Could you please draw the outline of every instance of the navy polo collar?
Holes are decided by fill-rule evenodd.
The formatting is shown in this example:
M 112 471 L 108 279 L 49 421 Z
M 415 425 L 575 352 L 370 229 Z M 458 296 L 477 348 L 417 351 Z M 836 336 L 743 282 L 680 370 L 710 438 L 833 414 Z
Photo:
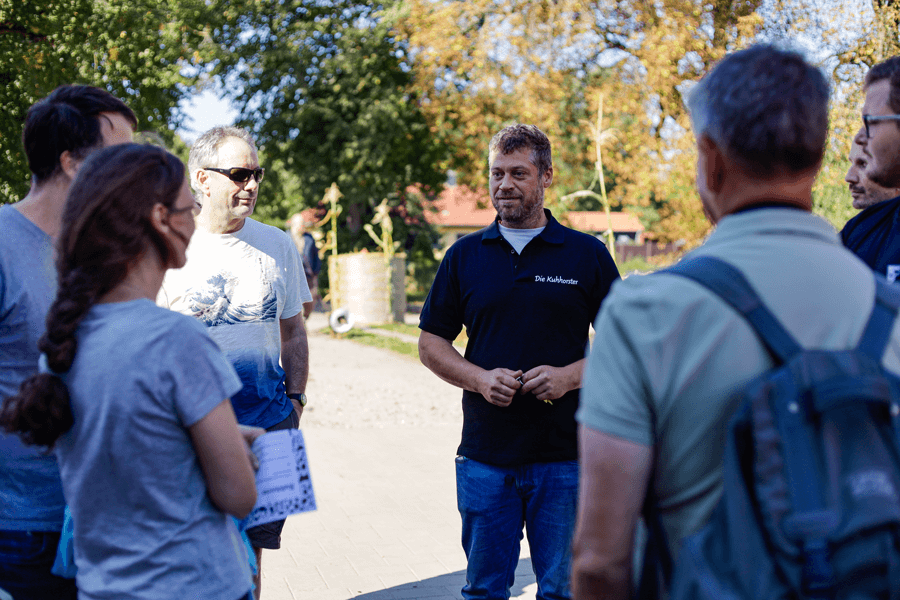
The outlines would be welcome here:
M 564 241 L 565 229 L 553 216 L 549 210 L 545 208 L 544 212 L 547 219 L 547 224 L 537 237 L 541 238 L 546 242 L 554 244 L 562 244 Z M 499 228 L 499 215 L 484 231 L 482 235 L 482 242 L 494 240 L 498 240 L 502 238 Z

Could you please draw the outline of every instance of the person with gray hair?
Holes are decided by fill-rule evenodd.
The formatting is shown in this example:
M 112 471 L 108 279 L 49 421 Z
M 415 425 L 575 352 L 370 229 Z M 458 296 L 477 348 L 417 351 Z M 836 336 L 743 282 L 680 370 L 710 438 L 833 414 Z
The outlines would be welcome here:
M 650 536 L 661 543 L 661 552 L 677 559 L 681 539 L 699 530 L 710 518 L 724 487 L 722 465 L 727 424 L 736 408 L 732 394 L 775 363 L 747 321 L 708 288 L 677 274 L 662 272 L 650 276 L 631 277 L 616 284 L 597 318 L 595 340 L 588 356 L 578 414 L 581 481 L 573 560 L 574 598 L 629 598 L 633 584 L 632 569 L 636 529 L 646 498 L 656 507 L 665 536 Z M 716 228 L 703 244 L 684 258 L 715 257 L 740 271 L 772 313 L 803 348 L 854 349 L 873 307 L 875 280 L 867 266 L 844 247 L 832 225 L 812 214 L 812 187 L 823 158 L 827 139 L 829 88 L 825 76 L 796 53 L 764 44 L 725 56 L 695 87 L 689 98 L 697 149 L 696 186 L 705 212 Z M 893 344 L 900 343 L 895 329 Z
M 206 131 L 195 141 L 190 150 L 188 164 L 188 170 L 191 175 L 190 180 L 192 189 L 199 203 L 204 195 L 202 183 L 199 178 L 201 173 L 204 169 L 203 165 L 215 164 L 218 159 L 219 147 L 230 138 L 234 140 L 242 140 L 253 153 L 257 152 L 255 141 L 250 133 L 245 129 L 233 126 L 216 126 Z M 260 181 L 264 171 L 260 171 Z
M 191 148 L 188 165 L 190 182 L 200 209 L 196 222 L 197 229 L 188 246 L 186 266 L 167 272 L 157 303 L 201 320 L 240 375 L 243 388 L 231 398 L 239 424 L 274 430 L 297 428 L 306 402 L 305 392 L 308 375 L 308 344 L 303 315 L 303 303 L 312 301 L 297 248 L 285 232 L 252 219 L 264 171 L 259 164 L 255 142 L 247 130 L 235 127 L 214 127 L 200 136 Z M 262 549 L 279 549 L 284 520 L 249 528 L 247 532 L 261 570 Z M 255 578 L 257 599 L 260 592 L 259 570 Z

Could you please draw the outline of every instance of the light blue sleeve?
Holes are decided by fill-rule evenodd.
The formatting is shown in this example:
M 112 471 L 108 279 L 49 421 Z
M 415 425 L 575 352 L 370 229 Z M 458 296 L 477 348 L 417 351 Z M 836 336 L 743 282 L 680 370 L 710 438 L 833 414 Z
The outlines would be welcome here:
M 178 319 L 178 336 L 170 347 L 171 354 L 167 358 L 169 373 L 173 381 L 175 411 L 186 428 L 195 424 L 223 401 L 238 392 L 243 387 L 233 367 L 216 344 L 209 336 L 205 327 L 195 319 L 176 313 L 171 314 Z

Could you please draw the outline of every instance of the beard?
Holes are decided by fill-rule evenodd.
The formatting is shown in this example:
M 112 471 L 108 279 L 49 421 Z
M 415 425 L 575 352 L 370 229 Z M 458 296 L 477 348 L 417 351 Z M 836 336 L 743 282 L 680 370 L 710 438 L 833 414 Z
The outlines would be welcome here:
M 896 155 L 892 157 L 895 161 L 880 168 L 876 165 L 877 171 L 874 169 L 866 173 L 869 180 L 884 188 L 893 188 L 900 187 L 900 156 Z M 870 161 L 870 169 L 872 165 Z
M 533 220 L 536 214 L 543 212 L 543 188 L 539 193 L 534 196 L 524 197 L 500 197 L 492 198 L 492 203 L 501 221 L 504 226 L 513 226 L 526 224 Z

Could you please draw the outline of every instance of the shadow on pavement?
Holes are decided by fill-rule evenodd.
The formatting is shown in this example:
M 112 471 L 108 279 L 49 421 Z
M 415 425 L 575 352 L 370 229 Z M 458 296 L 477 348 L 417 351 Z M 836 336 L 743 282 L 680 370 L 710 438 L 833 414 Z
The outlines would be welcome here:
M 418 581 L 402 584 L 382 590 L 354 596 L 352 600 L 397 600 L 402 599 L 417 600 L 453 598 L 462 599 L 461 590 L 466 581 L 465 571 L 461 570 L 452 573 L 444 574 Z M 515 599 L 525 593 L 525 587 L 534 584 L 534 574 L 530 558 L 521 558 L 517 563 L 515 582 L 510 591 L 511 598 Z M 436 595 L 443 590 L 446 595 Z

